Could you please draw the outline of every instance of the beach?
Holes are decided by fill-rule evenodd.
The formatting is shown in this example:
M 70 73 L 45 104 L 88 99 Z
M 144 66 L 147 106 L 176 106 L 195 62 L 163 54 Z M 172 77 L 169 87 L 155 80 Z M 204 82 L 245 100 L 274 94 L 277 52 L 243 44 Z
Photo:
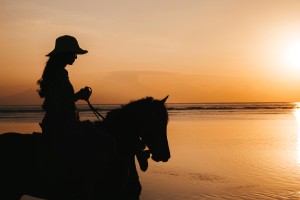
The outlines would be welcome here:
M 149 160 L 149 168 L 147 172 L 139 171 L 140 179 L 143 188 L 141 199 L 146 200 L 218 199 L 300 199 L 300 114 L 298 104 L 294 103 L 226 103 L 221 104 L 168 104 L 169 113 L 168 136 L 171 153 L 171 159 L 166 163 L 159 163 Z M 27 133 L 40 130 L 38 123 L 42 115 L 41 111 L 35 111 L 29 118 L 23 117 L 18 118 L 10 117 L 20 115 L 19 111 L 4 114 L 3 108 L 0 107 L 0 132 L 13 131 Z M 80 115 L 87 119 L 95 119 L 88 109 L 84 108 Z M 26 196 L 22 200 L 31 200 L 36 199 Z M 22 116 L 27 116 L 27 112 L 22 112 Z M 115 107 L 111 106 L 104 112 Z

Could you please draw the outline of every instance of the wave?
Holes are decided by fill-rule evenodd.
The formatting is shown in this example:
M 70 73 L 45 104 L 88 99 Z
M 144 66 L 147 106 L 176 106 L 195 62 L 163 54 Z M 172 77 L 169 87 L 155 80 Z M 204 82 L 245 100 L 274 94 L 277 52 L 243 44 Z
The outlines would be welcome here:
M 245 104 L 238 103 L 234 104 L 229 104 L 167 104 L 167 110 L 174 111 L 183 111 L 212 110 L 220 111 L 241 110 L 293 110 L 299 107 L 294 103 L 281 103 L 275 104 L 275 103 Z M 40 106 L 0 106 L 0 113 L 45 113 Z M 94 105 L 95 109 L 96 109 L 100 112 L 107 112 L 113 109 L 120 108 L 120 105 Z M 91 112 L 90 108 L 86 105 L 77 105 L 79 112 Z
M 231 110 L 293 110 L 299 107 L 295 104 L 290 104 L 284 105 L 280 104 L 276 105 L 260 105 L 262 104 L 246 105 L 237 104 L 235 105 L 206 105 L 186 106 L 172 106 L 168 107 L 168 110 L 172 110 L 176 111 L 176 110 L 180 111 L 197 110 L 224 110 L 222 111 Z

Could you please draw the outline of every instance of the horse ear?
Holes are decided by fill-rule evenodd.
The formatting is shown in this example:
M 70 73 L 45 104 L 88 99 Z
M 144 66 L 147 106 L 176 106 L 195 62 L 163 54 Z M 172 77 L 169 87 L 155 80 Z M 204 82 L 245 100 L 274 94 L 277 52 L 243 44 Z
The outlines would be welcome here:
M 167 99 L 169 96 L 168 94 L 165 98 L 160 101 L 161 103 L 165 103 Z

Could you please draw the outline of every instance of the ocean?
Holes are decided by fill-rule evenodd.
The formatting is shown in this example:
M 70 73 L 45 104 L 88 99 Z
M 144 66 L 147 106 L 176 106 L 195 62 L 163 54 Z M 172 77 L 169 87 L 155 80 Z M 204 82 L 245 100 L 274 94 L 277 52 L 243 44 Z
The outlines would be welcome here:
M 196 103 L 186 104 L 167 104 L 169 115 L 168 136 L 171 153 L 171 159 L 166 163 L 149 161 L 149 168 L 147 172 L 139 172 L 141 184 L 143 188 L 141 200 L 171 200 L 226 199 L 231 200 L 250 199 L 278 199 L 287 200 L 300 199 L 300 103 Z M 40 106 L 0 106 L 0 133 L 11 131 L 29 133 L 40 130 L 38 123 L 40 122 L 44 114 Z M 78 105 L 81 119 L 98 120 L 86 105 Z M 110 110 L 118 107 L 121 105 L 94 105 L 103 115 Z M 36 199 L 26 196 L 22 200 L 31 200 Z

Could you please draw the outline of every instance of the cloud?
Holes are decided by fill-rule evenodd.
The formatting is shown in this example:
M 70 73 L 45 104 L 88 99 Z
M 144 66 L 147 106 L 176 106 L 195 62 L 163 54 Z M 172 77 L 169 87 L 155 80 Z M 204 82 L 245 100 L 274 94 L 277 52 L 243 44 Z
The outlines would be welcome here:
M 43 101 L 38 95 L 35 89 L 29 89 L 22 91 L 12 95 L 0 97 L 0 105 L 42 105 L 42 101 Z
M 134 99 L 141 98 L 147 96 L 153 96 L 157 98 L 161 98 L 160 93 L 164 93 L 165 96 L 168 91 L 157 90 L 157 83 L 149 84 L 145 80 L 149 77 L 156 77 L 167 76 L 173 73 L 159 71 L 112 71 L 101 77 L 97 83 L 93 85 L 93 95 L 92 99 L 94 102 L 115 103 L 122 103 L 127 102 Z
M 163 71 L 138 70 L 136 71 L 113 71 L 108 73 L 99 79 L 96 84 L 92 86 L 94 90 L 92 100 L 97 103 L 101 102 L 110 103 L 114 103 L 127 102 L 133 99 L 141 98 L 147 96 L 152 96 L 155 98 L 162 98 L 167 95 L 170 95 L 170 102 L 190 102 L 217 101 L 220 99 L 228 99 L 248 87 L 249 85 L 246 80 L 244 83 L 239 80 L 244 78 L 243 77 L 224 74 L 197 74 Z

